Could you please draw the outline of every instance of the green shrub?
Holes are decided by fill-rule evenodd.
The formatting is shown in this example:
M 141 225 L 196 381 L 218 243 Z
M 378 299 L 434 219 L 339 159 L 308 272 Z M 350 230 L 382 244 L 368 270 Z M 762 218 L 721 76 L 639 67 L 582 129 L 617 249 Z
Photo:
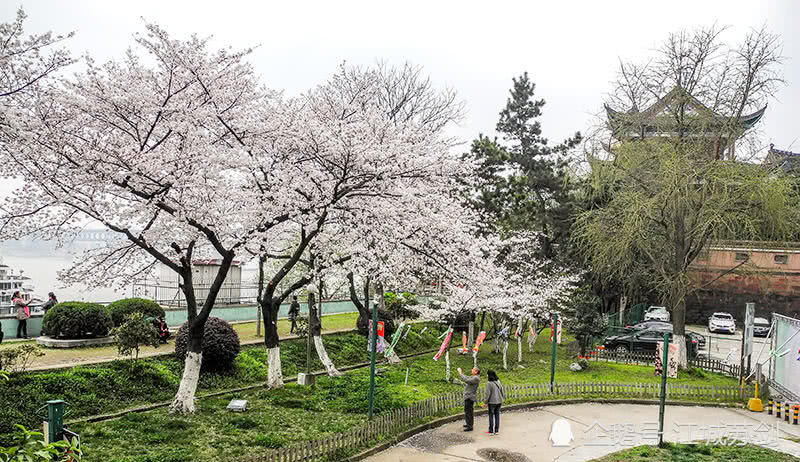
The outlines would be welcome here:
M 134 312 L 126 316 L 126 321 L 112 331 L 112 335 L 114 335 L 119 354 L 125 356 L 134 356 L 134 361 L 138 360 L 139 351 L 142 346 L 148 346 L 159 347 L 159 337 L 158 332 L 154 326 L 146 319 L 144 314 L 140 312 Z
M 23 425 L 15 425 L 21 434 L 17 437 L 13 446 L 6 448 L 0 447 L 0 461 L 16 461 L 39 462 L 58 460 L 59 461 L 78 461 L 82 460 L 82 456 L 81 451 L 78 447 L 77 439 L 73 438 L 71 442 L 63 441 L 57 441 L 48 444 L 44 442 L 42 433 L 34 431 L 28 431 Z
M 229 323 L 219 318 L 209 317 L 205 323 L 202 344 L 202 367 L 206 370 L 212 370 L 231 369 L 235 359 L 240 351 L 240 341 L 238 335 Z M 184 323 L 179 330 L 176 337 L 175 348 L 176 357 L 183 362 L 187 355 L 189 347 L 189 332 L 188 323 Z
M 107 309 L 101 305 L 93 303 L 75 302 L 62 302 L 50 309 L 44 317 L 42 329 L 43 333 L 50 336 L 71 339 L 80 339 L 107 336 L 113 325 L 111 317 Z
M 165 312 L 163 308 L 155 302 L 151 300 L 139 298 L 126 298 L 111 303 L 108 307 L 115 327 L 121 326 L 125 321 L 126 317 L 133 313 L 141 313 L 146 317 L 156 318 L 165 316 Z

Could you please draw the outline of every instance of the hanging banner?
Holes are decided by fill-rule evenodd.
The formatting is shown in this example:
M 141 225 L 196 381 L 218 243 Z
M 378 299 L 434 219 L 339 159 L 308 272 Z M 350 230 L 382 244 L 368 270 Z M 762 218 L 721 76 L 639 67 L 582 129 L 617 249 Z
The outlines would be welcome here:
M 405 323 L 403 321 L 393 334 L 391 342 L 386 349 L 385 354 L 387 358 L 391 356 L 396 345 L 402 336 L 403 335 L 403 331 L 405 327 Z
M 475 344 L 473 348 L 473 353 L 477 353 L 479 348 L 486 336 L 486 332 L 482 330 L 476 339 Z
M 556 335 L 556 343 L 560 345 L 561 343 L 562 321 L 559 317 L 557 324 Z M 553 329 L 552 322 L 551 320 L 551 325 L 550 342 L 552 342 L 553 338 Z
M 465 354 L 468 352 L 467 343 L 467 339 L 466 332 L 462 332 L 462 348 L 458 350 L 460 354 Z
M 434 361 L 438 361 L 442 354 L 448 346 L 451 340 L 453 332 L 453 328 L 450 328 L 445 334 L 445 338 L 436 354 L 433 358 Z
M 667 376 L 670 378 L 677 378 L 678 360 L 678 343 L 670 343 L 668 348 L 667 371 Z M 655 375 L 661 375 L 662 371 L 662 363 L 664 341 L 657 343 L 655 363 Z
M 516 329 L 514 333 L 514 337 L 515 339 L 522 335 L 522 322 L 519 322 Z
M 384 350 L 384 323 L 381 321 L 377 321 L 377 329 L 378 335 L 376 343 L 376 347 L 377 353 L 382 353 Z M 369 330 L 367 349 L 368 353 L 372 351 L 372 342 L 371 344 L 372 336 L 372 322 L 368 322 Z

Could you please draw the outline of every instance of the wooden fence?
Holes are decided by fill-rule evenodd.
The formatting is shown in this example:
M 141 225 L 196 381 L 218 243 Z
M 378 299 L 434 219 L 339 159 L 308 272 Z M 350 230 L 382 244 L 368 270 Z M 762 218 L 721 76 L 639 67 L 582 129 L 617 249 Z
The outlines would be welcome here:
M 377 417 L 363 426 L 344 433 L 340 433 L 324 439 L 306 442 L 294 446 L 271 450 L 247 460 L 253 462 L 287 462 L 327 460 L 332 461 L 344 459 L 354 452 L 401 433 L 429 418 L 454 414 L 463 409 L 463 392 L 455 392 L 447 395 L 431 398 Z M 503 385 L 507 404 L 575 398 L 606 398 L 659 399 L 661 383 L 630 383 L 576 382 L 572 383 L 555 383 L 552 390 L 549 383 L 522 385 Z M 740 389 L 736 386 L 711 386 L 667 383 L 666 399 L 679 400 L 727 402 L 740 402 Z M 752 386 L 746 386 L 745 395 L 753 395 Z M 477 401 L 483 401 L 485 391 L 480 389 Z

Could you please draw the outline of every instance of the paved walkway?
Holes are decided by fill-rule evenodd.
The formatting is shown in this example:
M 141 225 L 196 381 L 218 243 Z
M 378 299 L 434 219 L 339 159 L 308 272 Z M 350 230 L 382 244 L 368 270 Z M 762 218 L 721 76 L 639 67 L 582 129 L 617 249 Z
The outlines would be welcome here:
M 488 428 L 488 416 L 480 416 L 475 418 L 475 431 L 467 433 L 462 431 L 462 421 L 454 422 L 412 437 L 389 449 L 366 459 L 371 462 L 480 461 L 528 462 L 550 461 L 569 462 L 586 461 L 634 446 L 657 443 L 658 405 L 610 404 L 589 403 L 548 406 L 504 413 L 501 417 L 500 434 L 493 436 L 484 433 Z M 674 442 L 684 442 L 719 438 L 725 436 L 743 441 L 747 441 L 800 457 L 800 444 L 789 441 L 787 437 L 800 438 L 800 426 L 790 425 L 764 413 L 755 413 L 740 409 L 683 406 L 667 406 L 665 414 L 665 439 Z M 550 439 L 554 422 L 564 418 L 569 424 L 573 439 L 564 446 L 555 446 Z M 558 436 L 566 432 L 559 431 L 555 438 L 557 443 L 563 443 Z M 555 426 L 564 426 L 563 421 Z

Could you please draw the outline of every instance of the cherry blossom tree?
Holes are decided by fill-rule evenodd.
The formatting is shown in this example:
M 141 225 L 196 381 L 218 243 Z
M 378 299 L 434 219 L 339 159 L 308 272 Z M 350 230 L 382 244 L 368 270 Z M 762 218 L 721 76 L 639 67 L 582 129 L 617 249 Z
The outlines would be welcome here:
M 135 35 L 136 49 L 129 50 L 123 59 L 100 65 L 88 58 L 85 71 L 39 98 L 32 98 L 14 139 L 5 141 L 2 160 L 25 184 L 0 206 L 0 235 L 10 239 L 32 234 L 59 240 L 91 220 L 119 234 L 120 239 L 83 255 L 72 268 L 60 276 L 67 282 L 82 282 L 90 287 L 115 283 L 124 285 L 152 270 L 156 262 L 177 274 L 187 306 L 190 344 L 183 375 L 171 411 L 192 412 L 202 359 L 202 338 L 205 324 L 233 260 L 247 242 L 294 217 L 280 201 L 267 208 L 252 193 L 247 175 L 253 157 L 236 142 L 272 128 L 265 121 L 273 94 L 262 89 L 245 58 L 250 50 L 210 49 L 209 40 L 193 36 L 186 40 L 174 40 L 160 27 L 148 23 L 145 34 Z M 193 279 L 193 265 L 198 258 L 216 258 L 220 266 L 204 300 L 198 297 Z
M 275 322 L 281 302 L 294 291 L 310 283 L 317 283 L 325 272 L 353 258 L 351 247 L 360 245 L 362 230 L 373 226 L 375 211 L 387 210 L 396 211 L 395 203 L 408 204 L 409 197 L 425 194 L 437 194 L 439 190 L 429 185 L 438 185 L 444 179 L 452 186 L 459 162 L 448 151 L 452 142 L 445 134 L 445 127 L 460 116 L 461 107 L 453 92 L 436 90 L 427 78 L 422 77 L 420 68 L 409 65 L 399 68 L 381 65 L 371 68 L 360 68 L 343 65 L 328 81 L 304 94 L 285 103 L 285 126 L 264 132 L 263 139 L 243 140 L 240 145 L 258 159 L 263 151 L 272 152 L 278 144 L 284 157 L 279 164 L 254 165 L 249 176 L 263 203 L 272 203 L 277 198 L 303 211 L 298 216 L 282 225 L 284 236 L 276 240 L 275 233 L 265 234 L 259 245 L 260 263 L 270 259 L 284 261 L 277 272 L 260 276 L 259 300 L 265 324 L 270 376 L 268 382 L 271 387 L 280 386 L 279 343 Z M 324 349 L 320 328 L 314 328 L 314 344 L 330 375 L 339 375 Z M 288 282 L 284 280 L 299 263 L 309 270 Z M 340 232 L 349 236 L 331 245 L 331 235 Z M 280 292 L 275 289 L 282 283 L 288 288 Z M 280 175 L 275 174 L 276 166 L 282 170 Z M 309 320 L 317 327 L 320 322 Z

